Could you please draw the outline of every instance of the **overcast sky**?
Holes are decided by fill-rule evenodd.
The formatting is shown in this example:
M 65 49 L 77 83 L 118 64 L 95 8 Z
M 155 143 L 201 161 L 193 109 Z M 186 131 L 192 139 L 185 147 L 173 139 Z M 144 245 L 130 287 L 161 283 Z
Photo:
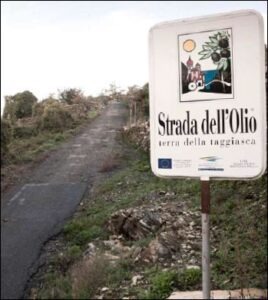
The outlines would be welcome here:
M 29 90 L 35 94 L 40 101 L 45 98 L 51 93 L 57 94 L 57 90 L 74 87 L 82 89 L 86 95 L 99 95 L 111 82 L 122 88 L 136 84 L 141 86 L 148 81 L 148 32 L 151 27 L 159 22 L 189 17 L 206 15 L 242 9 L 254 9 L 260 12 L 267 19 L 267 1 L 261 1 L 184 1 L 136 1 L 80 1 L 1 1 L 1 112 L 3 107 L 3 96 Z M 267 28 L 267 21 L 265 21 L 265 28 Z

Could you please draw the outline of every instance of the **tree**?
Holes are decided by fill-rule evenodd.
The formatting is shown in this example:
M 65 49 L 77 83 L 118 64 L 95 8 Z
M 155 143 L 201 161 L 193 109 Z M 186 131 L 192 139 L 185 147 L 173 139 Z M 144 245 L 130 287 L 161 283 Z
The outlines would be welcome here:
M 53 105 L 59 103 L 59 101 L 57 99 L 53 98 L 53 95 L 50 95 L 48 98 L 44 99 L 40 102 L 36 103 L 33 105 L 32 114 L 33 117 L 41 117 L 44 112 L 46 106 Z
M 117 87 L 115 83 L 111 83 L 108 89 L 105 90 L 105 94 L 111 99 L 109 100 L 121 100 L 122 96 L 123 90 L 122 90 L 118 87 Z
M 64 109 L 63 105 L 59 103 L 56 103 L 45 106 L 44 111 L 41 117 L 40 128 L 40 129 L 49 131 L 54 132 L 61 132 L 65 129 L 67 128 L 71 128 L 73 125 L 74 121 L 70 113 Z
M 34 104 L 37 103 L 38 99 L 29 91 L 23 91 L 25 92 L 15 94 L 14 96 L 7 96 L 5 97 L 6 103 L 3 116 L 5 119 L 9 119 L 13 121 L 20 118 L 31 117 L 32 115 L 32 109 Z
M 59 91 L 59 100 L 62 102 L 69 104 L 70 105 L 75 103 L 73 102 L 77 102 L 76 101 L 84 98 L 83 92 L 79 89 L 75 88 L 69 88 L 71 89 L 66 89 L 62 91 Z

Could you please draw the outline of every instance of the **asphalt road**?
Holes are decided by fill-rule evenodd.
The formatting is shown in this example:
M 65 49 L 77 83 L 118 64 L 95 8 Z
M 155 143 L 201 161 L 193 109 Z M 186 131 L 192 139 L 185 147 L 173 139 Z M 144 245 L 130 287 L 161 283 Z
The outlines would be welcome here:
M 37 261 L 44 243 L 61 230 L 64 224 L 73 214 L 91 183 L 97 180 L 103 161 L 109 157 L 117 147 L 116 136 L 117 132 L 126 123 L 127 111 L 121 103 L 111 102 L 103 113 L 85 128 L 81 133 L 62 145 L 59 149 L 51 154 L 48 158 L 32 171 L 23 185 L 17 186 L 4 195 L 1 207 L 1 299 L 22 299 L 27 282 L 37 267 Z

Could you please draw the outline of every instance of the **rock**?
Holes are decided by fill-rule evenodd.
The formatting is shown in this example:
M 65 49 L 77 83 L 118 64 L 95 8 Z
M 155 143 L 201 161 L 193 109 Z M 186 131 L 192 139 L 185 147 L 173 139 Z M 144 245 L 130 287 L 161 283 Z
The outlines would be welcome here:
M 149 195 L 150 199 L 141 199 L 142 203 L 147 203 L 134 208 L 123 209 L 113 214 L 107 222 L 107 228 L 111 234 L 109 240 L 104 242 L 110 253 L 111 259 L 113 262 L 120 257 L 124 256 L 132 259 L 136 262 L 140 261 L 144 263 L 149 262 L 172 265 L 172 263 L 178 264 L 177 260 L 182 259 L 181 265 L 186 264 L 194 266 L 198 263 L 200 257 L 201 229 L 199 222 L 196 217 L 196 213 L 189 210 L 185 202 L 181 201 L 180 203 L 171 201 L 166 198 L 160 201 L 159 192 L 154 192 Z M 125 246 L 125 241 L 139 241 L 152 236 L 156 237 L 146 247 L 137 246 L 137 243 L 133 243 L 132 248 Z M 159 191 L 164 195 L 173 196 L 171 192 Z M 211 235 L 211 242 L 215 238 Z
M 180 241 L 177 234 L 173 231 L 167 231 L 169 232 L 164 232 L 160 233 L 159 238 L 160 242 L 167 248 L 171 251 L 169 252 L 176 252 L 179 250 L 180 246 Z
M 142 248 L 140 247 L 135 247 L 131 249 L 132 253 L 131 252 L 131 257 L 134 258 L 135 263 L 136 262 L 140 259 L 140 255 L 142 251 Z
M 187 270 L 191 269 L 200 270 L 200 267 L 196 265 L 187 265 L 186 268 Z
M 196 261 L 193 257 L 192 260 L 191 258 L 189 262 L 192 266 L 193 265 L 197 262 Z
M 191 234 L 189 234 L 188 233 L 187 238 L 191 239 L 195 239 L 195 236 Z
M 104 255 L 105 257 L 105 258 L 111 262 L 114 262 L 120 259 L 120 257 L 118 256 L 113 255 L 107 252 L 106 251 Z
M 107 287 L 103 287 L 101 290 L 101 292 L 106 292 L 110 289 Z
M 103 244 L 107 247 L 109 247 L 112 252 L 116 252 L 121 254 L 122 253 L 128 253 L 131 249 L 130 247 L 124 246 L 120 240 L 118 239 L 115 239 L 111 240 L 103 241 Z
M 88 246 L 84 253 L 84 257 L 94 256 L 95 255 L 97 250 L 95 245 L 91 242 L 92 243 L 88 243 Z
M 133 209 L 123 210 L 119 211 L 112 215 L 108 223 L 108 229 L 111 233 L 116 234 L 122 234 L 126 239 L 137 240 L 141 239 L 147 236 L 151 233 L 156 232 L 162 225 L 160 216 L 158 213 L 147 210 L 140 210 L 131 208 Z
M 192 221 L 192 223 L 191 221 L 189 225 L 190 227 L 191 230 L 195 224 L 195 222 Z
M 136 286 L 138 282 L 139 281 L 144 277 L 141 275 L 136 275 L 132 277 L 131 284 L 132 286 Z
M 108 223 L 108 229 L 112 234 L 116 235 L 121 234 L 121 229 L 124 224 L 127 217 L 128 217 L 123 210 L 118 212 L 114 213 L 111 217 Z
M 143 252 L 141 256 L 142 256 L 142 260 L 144 260 L 146 259 L 150 261 L 155 263 L 156 262 L 162 258 L 166 258 L 170 257 L 170 252 L 168 248 L 166 247 L 165 247 L 157 238 L 152 241 L 151 241 L 149 245 Z

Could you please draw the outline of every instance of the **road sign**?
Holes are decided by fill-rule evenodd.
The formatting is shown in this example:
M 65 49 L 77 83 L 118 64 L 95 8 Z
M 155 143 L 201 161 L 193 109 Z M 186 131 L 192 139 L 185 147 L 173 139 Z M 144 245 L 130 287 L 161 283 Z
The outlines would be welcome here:
M 264 173 L 266 166 L 266 113 L 265 90 L 265 59 L 263 19 L 258 12 L 251 10 L 244 10 L 235 12 L 205 17 L 161 23 L 153 27 L 150 31 L 149 43 L 150 51 L 150 78 L 149 82 L 150 96 L 151 165 L 154 173 L 159 176 L 166 177 L 201 177 L 233 179 L 244 178 L 257 178 Z

